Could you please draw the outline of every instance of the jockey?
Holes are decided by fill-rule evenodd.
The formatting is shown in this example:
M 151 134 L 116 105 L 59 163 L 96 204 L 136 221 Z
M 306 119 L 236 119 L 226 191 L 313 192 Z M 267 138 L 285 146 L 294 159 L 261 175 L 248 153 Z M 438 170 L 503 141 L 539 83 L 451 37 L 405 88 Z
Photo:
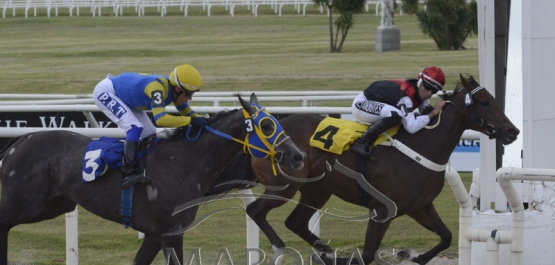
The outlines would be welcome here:
M 429 98 L 440 90 L 442 90 L 445 83 L 445 76 L 443 71 L 439 67 L 431 66 L 426 68 L 418 75 L 418 79 L 396 80 L 387 80 L 374 82 L 360 94 L 355 98 L 352 104 L 352 113 L 357 120 L 363 123 L 372 124 L 364 134 L 352 145 L 351 150 L 363 156 L 368 157 L 373 161 L 378 160 L 371 153 L 372 147 L 378 136 L 390 128 L 401 122 L 409 133 L 413 134 L 427 125 L 432 118 L 439 114 L 446 103 L 442 100 L 437 102 L 430 114 L 417 116 L 412 112 L 413 108 L 418 108 L 421 114 L 427 108 L 432 108 L 429 105 Z
M 200 73 L 188 63 L 177 67 L 167 76 L 129 72 L 122 73 L 116 77 L 110 74 L 96 86 L 93 92 L 93 99 L 95 103 L 106 116 L 124 130 L 126 134 L 122 167 L 123 176 L 122 185 L 123 190 L 139 182 L 146 182 L 146 175 L 138 172 L 137 157 L 137 148 L 140 139 L 156 134 L 156 127 L 144 110 L 152 110 L 153 118 L 157 126 L 164 127 L 178 127 L 187 126 L 191 124 L 202 127 L 208 123 L 208 119 L 193 111 L 188 102 L 195 92 L 199 91 L 202 84 Z M 172 102 L 182 116 L 176 116 L 168 114 L 165 107 Z

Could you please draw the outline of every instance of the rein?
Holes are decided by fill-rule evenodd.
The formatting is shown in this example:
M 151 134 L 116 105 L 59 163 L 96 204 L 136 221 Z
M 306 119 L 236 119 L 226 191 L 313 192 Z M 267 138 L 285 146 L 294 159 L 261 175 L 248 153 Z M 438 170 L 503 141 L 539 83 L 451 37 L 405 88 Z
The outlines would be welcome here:
M 445 102 L 452 105 L 457 111 L 476 123 L 479 125 L 477 126 L 484 128 L 486 133 L 490 139 L 494 139 L 497 132 L 494 126 L 490 124 L 486 124 L 484 120 L 480 116 L 471 116 L 471 109 L 468 110 L 468 114 L 455 105 L 452 101 L 446 100 Z M 472 90 L 469 94 L 466 94 L 465 105 L 468 109 L 468 107 L 473 104 L 472 96 L 480 90 L 486 88 L 481 85 Z M 442 111 L 438 114 L 438 119 L 437 123 L 431 126 L 426 126 L 425 129 L 434 129 L 439 125 Z

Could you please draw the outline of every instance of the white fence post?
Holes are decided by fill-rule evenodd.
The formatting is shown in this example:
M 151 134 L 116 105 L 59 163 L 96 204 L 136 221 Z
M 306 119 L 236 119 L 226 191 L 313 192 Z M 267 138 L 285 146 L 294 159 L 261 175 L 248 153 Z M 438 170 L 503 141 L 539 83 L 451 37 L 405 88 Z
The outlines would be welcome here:
M 246 246 L 248 248 L 259 248 L 259 228 L 253 220 L 246 213 L 246 231 L 247 229 L 246 235 L 247 239 Z M 246 208 L 250 203 L 255 201 L 254 197 L 252 193 L 251 189 L 246 189 L 240 190 L 238 192 L 247 196 L 242 197 L 243 202 Z M 259 259 L 259 253 L 250 251 L 249 250 L 248 255 L 249 255 L 248 260 L 254 262 L 246 265 L 256 264 Z
M 78 265 L 78 211 L 77 206 L 74 211 L 65 214 L 66 226 L 66 265 Z

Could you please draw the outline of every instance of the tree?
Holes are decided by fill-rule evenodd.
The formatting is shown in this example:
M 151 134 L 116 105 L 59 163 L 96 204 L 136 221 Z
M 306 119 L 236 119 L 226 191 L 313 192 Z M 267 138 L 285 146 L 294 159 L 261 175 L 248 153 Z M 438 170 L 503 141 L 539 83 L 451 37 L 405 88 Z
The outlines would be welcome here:
M 473 33 L 477 34 L 478 29 L 477 16 L 477 5 L 475 1 L 469 3 L 465 0 L 428 0 L 426 4 L 426 10 L 416 12 L 422 31 L 433 38 L 437 46 L 441 50 L 453 50 L 464 49 L 463 45 L 467 37 Z M 415 0 L 404 0 L 411 6 Z
M 408 14 L 417 14 L 415 13 L 419 10 L 418 9 L 419 0 L 403 0 L 402 11 Z
M 355 21 L 353 15 L 362 13 L 366 0 L 312 0 L 317 4 L 326 6 L 328 10 L 328 14 L 330 38 L 330 52 L 341 52 L 342 47 L 348 33 L 349 29 L 353 27 Z M 333 9 L 339 13 L 339 16 L 334 23 L 332 13 Z M 338 44 L 339 37 L 339 33 L 341 38 L 340 42 Z M 335 26 L 335 35 L 334 32 L 334 24 Z

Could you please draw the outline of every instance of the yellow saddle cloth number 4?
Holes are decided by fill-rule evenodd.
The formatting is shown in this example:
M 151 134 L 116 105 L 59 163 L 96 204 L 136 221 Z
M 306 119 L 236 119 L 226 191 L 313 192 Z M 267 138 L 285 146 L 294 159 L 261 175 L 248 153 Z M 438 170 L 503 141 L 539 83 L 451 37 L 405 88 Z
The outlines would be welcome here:
M 326 117 L 319 125 L 310 139 L 310 146 L 318 148 L 330 152 L 338 154 L 342 154 L 342 152 L 348 150 L 351 144 L 363 134 L 367 130 L 368 125 L 353 121 L 338 119 L 336 118 Z M 387 133 L 391 136 L 397 132 L 399 125 L 388 130 Z M 380 135 L 375 145 L 387 140 L 386 136 Z

